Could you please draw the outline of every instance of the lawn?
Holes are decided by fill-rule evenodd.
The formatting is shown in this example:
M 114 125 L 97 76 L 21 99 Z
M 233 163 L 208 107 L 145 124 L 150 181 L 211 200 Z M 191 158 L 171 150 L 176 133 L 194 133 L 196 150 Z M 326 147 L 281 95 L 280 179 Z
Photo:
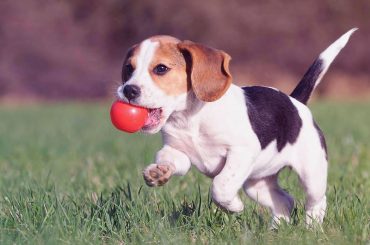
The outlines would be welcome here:
M 155 153 L 161 146 L 160 135 L 150 136 L 138 134 L 129 135 L 116 131 L 110 124 L 108 113 L 109 103 L 80 103 L 29 105 L 1 105 L 0 110 L 0 244 L 129 244 L 133 243 L 156 244 L 182 244 L 186 243 L 207 244 L 308 244 L 318 243 L 337 244 L 370 244 L 370 102 L 337 102 L 319 101 L 311 105 L 317 120 L 326 135 L 329 149 L 328 211 L 322 229 L 306 230 L 304 223 L 303 196 L 295 174 L 285 169 L 280 178 L 281 184 L 298 199 L 291 224 L 282 224 L 278 231 L 269 229 L 269 211 L 244 198 L 246 207 L 242 214 L 234 215 L 223 213 L 210 201 L 209 192 L 210 180 L 200 174 L 193 168 L 186 177 L 175 177 L 163 188 L 150 188 L 145 186 L 141 173 L 144 167 L 151 162 Z

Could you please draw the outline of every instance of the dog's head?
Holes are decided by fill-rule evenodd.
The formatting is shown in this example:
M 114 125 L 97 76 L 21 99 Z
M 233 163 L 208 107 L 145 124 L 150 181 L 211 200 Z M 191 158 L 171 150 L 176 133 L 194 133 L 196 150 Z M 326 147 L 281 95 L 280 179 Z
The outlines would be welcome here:
M 173 112 L 186 109 L 186 98 L 189 93 L 194 93 L 197 99 L 207 102 L 211 102 L 220 98 L 230 86 L 232 80 L 229 69 L 230 56 L 222 51 L 214 49 L 189 41 L 181 41 L 175 38 L 168 36 L 154 36 L 130 48 L 124 62 L 122 72 L 122 79 L 123 83 L 117 90 L 119 99 L 123 100 L 132 104 L 138 105 L 149 109 L 149 118 L 141 131 L 149 133 L 155 133 L 159 131 Z

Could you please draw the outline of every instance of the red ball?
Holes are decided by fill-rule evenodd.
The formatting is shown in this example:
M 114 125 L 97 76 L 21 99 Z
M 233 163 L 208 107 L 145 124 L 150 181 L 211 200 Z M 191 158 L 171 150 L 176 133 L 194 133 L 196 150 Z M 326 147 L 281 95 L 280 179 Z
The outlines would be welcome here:
M 129 133 L 133 133 L 139 131 L 144 125 L 148 117 L 148 110 L 145 108 L 133 105 L 120 101 L 115 101 L 111 107 L 110 113 L 112 124 L 118 129 Z

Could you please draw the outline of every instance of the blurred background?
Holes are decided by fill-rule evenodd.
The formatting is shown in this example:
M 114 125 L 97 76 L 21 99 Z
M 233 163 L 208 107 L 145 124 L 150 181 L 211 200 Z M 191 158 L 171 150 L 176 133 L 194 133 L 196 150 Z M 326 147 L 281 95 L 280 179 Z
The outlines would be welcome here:
M 122 61 L 127 48 L 151 35 L 166 34 L 203 43 L 228 52 L 233 58 L 231 68 L 237 84 L 258 84 L 275 86 L 288 92 L 292 89 L 318 54 L 342 34 L 354 26 L 360 28 L 343 51 L 337 58 L 317 93 L 318 95 L 340 98 L 370 98 L 370 1 L 324 0 L 288 1 L 202 0 L 177 1 L 165 0 L 158 1 L 134 0 L 53 0 L 0 0 L 0 101 L 41 100 L 83 100 L 111 98 L 120 79 Z

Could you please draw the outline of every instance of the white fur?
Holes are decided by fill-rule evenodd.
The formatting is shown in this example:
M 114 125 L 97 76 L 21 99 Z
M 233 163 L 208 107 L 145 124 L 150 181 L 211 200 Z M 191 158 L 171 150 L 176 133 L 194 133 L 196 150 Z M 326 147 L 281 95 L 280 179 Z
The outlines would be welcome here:
M 248 115 L 243 90 L 232 84 L 225 94 L 217 101 L 206 103 L 197 99 L 192 91 L 175 97 L 166 95 L 155 85 L 149 74 L 150 65 L 158 43 L 147 40 L 141 44 L 137 67 L 131 79 L 117 90 L 120 99 L 126 100 L 121 91 L 126 84 L 135 84 L 141 88 L 142 94 L 134 103 L 142 106 L 154 108 L 162 107 L 164 114 L 163 119 L 158 128 L 149 133 L 155 133 L 162 128 L 162 133 L 164 146 L 156 155 L 155 163 L 160 164 L 168 164 L 174 175 L 185 175 L 193 164 L 199 171 L 213 179 L 212 186 L 212 197 L 216 204 L 225 209 L 234 212 L 239 212 L 243 210 L 243 205 L 237 193 L 242 187 L 248 196 L 271 210 L 274 222 L 278 223 L 281 218 L 289 221 L 290 213 L 294 205 L 294 199 L 278 186 L 277 177 L 280 170 L 286 166 L 290 167 L 298 174 L 303 187 L 306 193 L 306 209 L 307 223 L 309 224 L 314 220 L 322 223 L 326 207 L 326 196 L 327 160 L 315 127 L 310 110 L 303 104 L 293 98 L 290 98 L 297 110 L 302 121 L 302 126 L 295 143 L 287 145 L 278 153 L 275 141 L 271 142 L 266 148 L 262 149 L 257 136 L 253 130 Z M 347 41 L 354 30 L 350 30 L 323 52 L 320 57 L 323 61 L 326 69 Z M 155 164 L 151 164 L 145 171 L 156 168 Z
M 321 222 L 325 211 L 325 205 L 320 203 L 325 198 L 327 162 L 309 109 L 304 105 L 292 98 L 292 102 L 296 107 L 303 122 L 297 141 L 284 147 L 281 152 L 276 151 L 276 141 L 269 144 L 265 149 L 261 150 L 258 139 L 251 126 L 247 113 L 243 92 L 239 87 L 232 85 L 225 95 L 218 101 L 207 103 L 194 100 L 193 107 L 183 111 L 175 112 L 169 118 L 162 131 L 164 144 L 164 148 L 157 154 L 156 163 L 171 163 L 177 170 L 175 175 L 185 175 L 190 168 L 190 161 L 200 171 L 206 175 L 213 178 L 212 191 L 212 196 L 216 204 L 230 211 L 239 212 L 243 210 L 243 205 L 237 194 L 241 186 L 250 197 L 263 205 L 270 208 L 275 222 L 282 218 L 289 220 L 289 216 L 293 206 L 293 199 L 277 185 L 277 173 L 285 166 L 291 166 L 298 174 L 307 193 L 313 193 L 307 200 L 307 222 L 310 222 L 309 216 Z M 201 110 L 196 103 L 201 103 Z M 321 180 L 315 178 L 321 175 Z
M 166 97 L 162 90 L 156 87 L 155 84 L 152 80 L 149 71 L 149 67 L 153 57 L 156 49 L 158 46 L 158 42 L 153 42 L 149 40 L 145 40 L 140 46 L 140 51 L 137 57 L 136 67 L 134 72 L 129 80 L 123 85 L 119 87 L 118 91 L 118 95 L 120 99 L 127 101 L 125 97 L 122 92 L 125 86 L 134 84 L 140 88 L 141 92 L 141 96 L 134 100 L 129 102 L 139 105 L 150 108 L 156 108 L 158 104 L 165 104 Z

